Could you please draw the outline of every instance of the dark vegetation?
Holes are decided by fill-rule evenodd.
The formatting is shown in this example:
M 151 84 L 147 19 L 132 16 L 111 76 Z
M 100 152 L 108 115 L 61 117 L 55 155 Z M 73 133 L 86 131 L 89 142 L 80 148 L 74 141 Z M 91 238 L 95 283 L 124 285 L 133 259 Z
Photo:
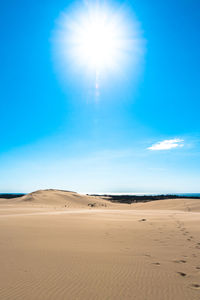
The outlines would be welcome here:
M 17 194 L 13 193 L 12 195 L 12 193 L 6 194 L 7 193 L 3 194 L 4 193 L 0 194 L 0 198 L 8 199 L 20 197 L 24 196 L 26 194 Z
M 97 196 L 102 197 L 106 200 L 108 200 L 115 203 L 122 203 L 129 204 L 133 203 L 146 202 L 160 200 L 171 199 L 186 198 L 184 199 L 192 198 L 191 196 L 187 196 L 169 195 L 139 195 L 141 196 L 135 195 L 100 195 L 94 194 L 90 196 Z M 195 197 L 195 199 L 200 199 L 200 197 Z

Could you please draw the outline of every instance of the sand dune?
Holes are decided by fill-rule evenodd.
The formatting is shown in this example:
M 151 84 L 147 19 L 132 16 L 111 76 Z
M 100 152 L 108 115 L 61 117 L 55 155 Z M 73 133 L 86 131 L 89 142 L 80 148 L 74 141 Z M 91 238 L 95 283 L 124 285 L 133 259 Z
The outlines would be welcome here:
M 115 203 L 110 201 L 104 197 L 79 194 L 75 192 L 52 189 L 46 190 L 39 190 L 28 194 L 22 197 L 10 199 L 0 199 L 0 204 L 11 205 L 20 205 L 50 207 L 67 208 L 74 209 L 91 208 L 101 208 L 122 209 L 126 209 L 163 210 L 175 210 L 200 212 L 200 199 L 193 199 L 195 198 L 187 199 L 167 199 L 161 200 L 151 201 L 144 203 L 135 203 L 129 204 Z
M 188 199 L 184 199 L 179 198 L 181 199 L 170 199 L 151 201 L 146 203 L 142 203 L 132 204 L 132 207 L 140 209 L 150 210 L 148 209 L 159 210 L 176 210 L 196 212 L 200 212 L 200 199 L 192 199 L 194 198 Z
M 52 207 L 77 208 L 81 208 L 96 207 L 94 208 L 103 207 L 115 207 L 119 206 L 103 199 L 100 197 L 82 195 L 75 192 L 59 190 L 50 189 L 48 190 L 39 190 L 28 194 L 18 198 L 8 199 L 0 199 L 0 203 L 8 205 L 8 204 L 12 205 L 19 204 L 17 205 L 37 206 L 41 206 Z
M 140 300 L 195 300 L 200 299 L 200 264 L 199 260 L 200 242 L 200 225 L 199 200 L 191 199 L 165 200 L 146 203 L 127 205 L 110 203 L 100 198 L 81 195 L 76 193 L 53 190 L 35 192 L 17 199 L 5 200 L 0 200 L 0 296 L 1 300 L 18 300 L 27 299 L 34 300 L 65 299 L 70 300 L 89 299 L 112 300 L 116 299 L 125 300 L 129 299 Z M 97 203 L 93 208 L 87 205 L 91 203 Z
M 91 205 L 95 207 L 103 207 L 109 204 L 106 200 L 101 199 L 90 196 L 82 195 L 75 192 L 58 190 L 40 190 L 29 194 L 22 197 L 21 200 L 27 202 L 32 202 L 32 204 L 38 204 L 53 205 L 65 207 L 70 208 L 85 208 Z

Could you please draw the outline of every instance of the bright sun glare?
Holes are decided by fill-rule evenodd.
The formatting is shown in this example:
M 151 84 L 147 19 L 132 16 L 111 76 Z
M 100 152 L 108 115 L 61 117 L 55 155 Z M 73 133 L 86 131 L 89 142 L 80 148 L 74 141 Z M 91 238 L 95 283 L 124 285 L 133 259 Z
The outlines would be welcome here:
M 96 74 L 96 86 L 98 86 L 98 81 L 102 74 L 110 75 L 111 73 L 115 74 L 120 72 L 126 67 L 136 71 L 138 67 L 138 63 L 143 53 L 143 42 L 138 23 L 133 14 L 130 15 L 126 10 L 114 5 L 110 5 L 89 3 L 83 5 L 75 6 L 61 15 L 58 21 L 58 25 L 55 31 L 54 40 L 56 58 L 63 73 L 68 72 L 72 69 L 76 69 L 86 74 Z
M 122 42 L 119 37 L 120 32 L 121 28 L 118 28 L 117 24 L 111 20 L 109 20 L 108 15 L 101 11 L 95 10 L 91 15 L 87 16 L 81 25 L 79 29 L 75 33 L 73 38 L 76 46 L 77 46 L 77 55 L 90 67 L 98 69 L 103 69 L 104 67 L 108 67 L 116 60 L 119 53 L 120 49 L 123 45 L 121 44 Z

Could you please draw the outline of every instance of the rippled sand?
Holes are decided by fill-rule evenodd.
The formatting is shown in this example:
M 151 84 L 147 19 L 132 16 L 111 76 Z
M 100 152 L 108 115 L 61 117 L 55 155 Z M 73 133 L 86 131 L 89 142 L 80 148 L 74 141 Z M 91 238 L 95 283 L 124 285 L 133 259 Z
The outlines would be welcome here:
M 200 200 L 164 200 L 142 204 L 122 205 L 109 204 L 103 200 L 66 192 L 50 191 L 43 191 L 14 200 L 0 200 L 0 299 L 4 300 L 9 299 L 39 299 L 43 300 L 48 299 L 99 299 L 174 300 L 191 300 L 200 299 Z M 90 208 L 89 203 L 96 203 L 95 208 Z

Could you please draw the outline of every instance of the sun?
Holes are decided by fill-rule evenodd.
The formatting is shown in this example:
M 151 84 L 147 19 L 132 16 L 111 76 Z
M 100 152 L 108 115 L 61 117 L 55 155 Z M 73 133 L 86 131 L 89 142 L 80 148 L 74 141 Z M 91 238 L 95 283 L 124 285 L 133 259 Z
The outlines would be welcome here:
M 74 28 L 74 32 L 72 32 L 71 39 L 71 43 L 75 56 L 86 66 L 97 70 L 101 70 L 105 68 L 111 67 L 119 58 L 120 50 L 123 46 L 120 37 L 121 31 L 121 27 L 117 24 L 117 20 L 111 17 L 107 11 L 106 12 L 99 9 L 94 9 L 94 11 L 90 11 L 90 13 L 86 14 L 85 18 L 81 18 L 80 24 Z
M 130 14 L 120 6 L 117 7 L 116 4 L 103 4 L 99 1 L 92 2 L 84 1 L 84 5 L 79 3 L 71 8 L 62 13 L 58 20 L 56 29 L 54 32 L 54 51 L 56 59 L 63 74 L 68 74 L 73 70 L 80 74 L 82 79 L 95 73 L 95 86 L 98 87 L 100 79 L 118 74 L 124 70 L 130 70 L 136 72 L 140 59 L 143 55 L 143 40 L 141 37 L 140 27 L 133 13 Z
M 99 68 L 105 64 L 108 64 L 109 60 L 115 55 L 116 50 L 116 46 L 115 33 L 112 28 L 110 28 L 109 24 L 103 23 L 100 17 L 85 26 L 80 32 L 77 37 L 77 40 L 80 47 L 80 53 L 83 59 L 96 68 Z

